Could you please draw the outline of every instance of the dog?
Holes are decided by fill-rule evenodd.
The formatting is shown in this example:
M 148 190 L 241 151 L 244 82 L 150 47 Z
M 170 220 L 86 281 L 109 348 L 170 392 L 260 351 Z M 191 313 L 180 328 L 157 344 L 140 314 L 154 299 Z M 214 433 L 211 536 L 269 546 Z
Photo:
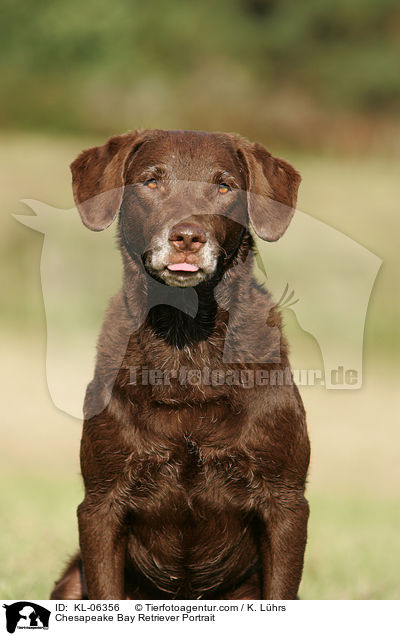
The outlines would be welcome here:
M 78 508 L 80 552 L 69 563 L 50 595 L 52 599 L 296 599 L 301 578 L 306 543 L 309 508 L 304 493 L 310 454 L 304 407 L 291 375 L 279 312 L 267 290 L 254 280 L 254 242 L 248 226 L 264 241 L 276 241 L 286 231 L 294 212 L 301 177 L 289 163 L 275 157 L 262 146 L 234 134 L 187 131 L 139 130 L 112 138 L 102 146 L 84 150 L 71 165 L 75 201 L 84 224 L 93 231 L 105 230 L 118 215 L 118 239 L 124 267 L 122 289 L 111 301 L 99 339 L 95 375 L 86 392 L 80 458 L 86 496 Z

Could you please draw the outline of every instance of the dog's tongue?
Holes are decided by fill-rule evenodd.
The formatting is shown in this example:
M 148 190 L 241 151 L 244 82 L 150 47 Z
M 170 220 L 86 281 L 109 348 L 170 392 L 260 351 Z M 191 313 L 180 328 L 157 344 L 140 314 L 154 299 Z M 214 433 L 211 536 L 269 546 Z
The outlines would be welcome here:
M 194 272 L 198 271 L 199 267 L 196 265 L 191 264 L 184 262 L 182 263 L 172 264 L 168 265 L 168 269 L 172 271 L 181 271 Z

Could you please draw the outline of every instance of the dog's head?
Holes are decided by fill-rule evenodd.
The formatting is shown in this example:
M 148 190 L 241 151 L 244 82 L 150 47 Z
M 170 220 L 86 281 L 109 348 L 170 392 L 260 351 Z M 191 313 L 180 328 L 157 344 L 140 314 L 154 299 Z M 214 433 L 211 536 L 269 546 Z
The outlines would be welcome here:
M 226 264 L 237 254 L 246 235 L 249 221 L 257 235 L 266 241 L 275 241 L 284 233 L 293 215 L 296 202 L 300 176 L 289 163 L 274 157 L 260 144 L 253 144 L 234 134 L 181 131 L 143 130 L 111 138 L 105 145 L 84 150 L 71 165 L 74 196 L 83 222 L 88 228 L 98 231 L 108 228 L 120 210 L 121 238 L 129 253 L 140 256 L 148 273 L 165 284 L 181 287 L 195 286 L 205 281 L 220 278 Z

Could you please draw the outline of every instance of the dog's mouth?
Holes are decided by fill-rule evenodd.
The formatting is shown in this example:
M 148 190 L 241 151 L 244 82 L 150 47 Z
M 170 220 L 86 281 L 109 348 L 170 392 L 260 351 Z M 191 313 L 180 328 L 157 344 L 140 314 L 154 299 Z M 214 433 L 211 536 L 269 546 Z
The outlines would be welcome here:
M 143 260 L 146 271 L 155 279 L 168 285 L 178 287 L 186 287 L 195 286 L 203 282 L 210 280 L 215 274 L 217 267 L 217 258 L 213 257 L 204 262 L 203 258 L 198 262 L 189 262 L 186 260 L 179 262 L 174 262 L 173 258 L 165 259 L 161 258 L 157 251 L 149 251 L 144 256 Z
M 185 262 L 181 263 L 171 263 L 165 266 L 161 269 L 154 269 L 148 262 L 146 265 L 146 269 L 152 276 L 168 285 L 178 287 L 188 287 L 195 286 L 209 279 L 211 275 L 198 265 Z
M 180 263 L 170 264 L 167 267 L 168 270 L 175 272 L 196 273 L 200 269 L 198 265 L 185 262 Z

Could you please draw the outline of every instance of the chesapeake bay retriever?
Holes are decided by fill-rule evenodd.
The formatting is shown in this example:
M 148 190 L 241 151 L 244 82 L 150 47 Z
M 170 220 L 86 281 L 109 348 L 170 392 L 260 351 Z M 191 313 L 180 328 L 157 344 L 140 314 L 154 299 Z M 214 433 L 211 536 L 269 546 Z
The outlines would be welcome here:
M 80 553 L 72 559 L 52 592 L 52 599 L 295 599 L 301 581 L 309 508 L 303 493 L 310 456 L 303 404 L 291 376 L 279 314 L 269 294 L 253 277 L 254 249 L 248 223 L 262 240 L 276 241 L 286 229 L 294 212 L 300 176 L 289 163 L 272 156 L 264 147 L 233 134 L 180 131 L 140 130 L 110 139 L 105 145 L 84 150 L 72 164 L 74 198 L 84 224 L 93 231 L 108 227 L 118 214 L 118 238 L 124 266 L 123 287 L 110 304 L 99 340 L 96 369 L 85 398 L 81 461 L 86 496 L 78 509 Z

